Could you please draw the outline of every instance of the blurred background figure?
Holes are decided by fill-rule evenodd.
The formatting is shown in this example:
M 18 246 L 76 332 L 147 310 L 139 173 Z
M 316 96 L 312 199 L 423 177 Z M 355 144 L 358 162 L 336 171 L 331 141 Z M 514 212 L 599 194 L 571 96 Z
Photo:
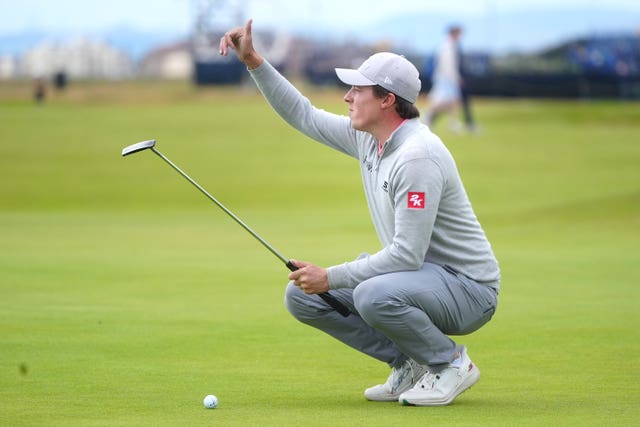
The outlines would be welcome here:
M 461 104 L 463 112 L 466 130 L 471 132 L 475 131 L 476 127 L 471 110 L 469 93 L 465 86 L 462 52 L 460 45 L 460 38 L 462 34 L 462 27 L 458 25 L 452 25 L 447 30 L 447 36 L 437 52 L 432 80 L 432 87 L 428 95 L 428 106 L 424 115 L 424 121 L 430 128 L 434 125 L 436 120 L 442 113 L 446 113 L 449 119 L 450 128 L 457 132 L 463 131 L 463 127 L 457 115 Z
M 461 46 L 460 38 L 462 34 L 462 27 L 457 27 L 458 34 L 456 38 L 456 52 L 459 76 L 460 98 L 464 117 L 464 121 L 467 131 L 472 133 L 478 131 L 472 114 L 470 94 L 467 84 L 467 74 Z
M 46 94 L 46 89 L 45 84 L 42 78 L 37 78 L 34 83 L 34 92 L 33 94 L 35 103 L 37 104 L 41 104 L 44 102 Z
M 68 83 L 68 77 L 66 72 L 64 71 L 57 71 L 54 75 L 53 81 L 54 83 L 55 88 L 60 91 L 65 89 Z

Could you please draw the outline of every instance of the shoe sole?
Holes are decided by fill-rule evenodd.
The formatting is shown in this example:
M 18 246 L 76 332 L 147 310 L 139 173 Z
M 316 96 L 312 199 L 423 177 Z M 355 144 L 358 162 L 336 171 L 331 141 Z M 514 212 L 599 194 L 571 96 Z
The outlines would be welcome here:
M 395 394 L 381 394 L 383 393 L 377 394 L 367 395 L 366 390 L 364 396 L 368 401 L 383 402 L 398 402 L 399 398 L 401 394 L 411 389 L 411 387 L 408 387 L 402 392 Z
M 367 390 L 365 390 L 364 396 L 366 400 L 370 401 L 381 402 L 398 402 L 401 395 L 405 392 L 411 389 L 416 382 L 428 371 L 425 369 L 418 371 L 418 375 L 415 376 L 415 379 L 410 386 L 406 387 L 406 389 L 399 393 L 393 395 L 389 394 L 371 395 L 367 395 Z
M 374 398 L 366 396 L 365 397 L 366 400 L 376 402 L 397 402 L 400 396 L 400 395 L 393 396 L 389 395 L 390 396 L 376 397 Z
M 470 388 L 477 383 L 480 377 L 480 372 L 476 367 L 472 373 L 472 374 L 467 377 L 456 391 L 442 400 L 418 400 L 418 399 L 410 401 L 406 399 L 402 399 L 400 403 L 404 406 L 444 406 L 449 404 L 458 396 Z

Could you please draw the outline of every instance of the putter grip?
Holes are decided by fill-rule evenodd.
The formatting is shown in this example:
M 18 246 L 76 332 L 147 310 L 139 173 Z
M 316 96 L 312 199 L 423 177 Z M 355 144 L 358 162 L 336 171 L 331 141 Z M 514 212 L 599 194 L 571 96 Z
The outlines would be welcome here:
M 350 314 L 350 310 L 328 292 L 317 294 L 317 295 L 324 300 L 327 304 L 333 308 L 340 314 L 344 317 L 348 317 Z M 295 271 L 299 269 L 289 261 L 285 264 L 290 271 Z

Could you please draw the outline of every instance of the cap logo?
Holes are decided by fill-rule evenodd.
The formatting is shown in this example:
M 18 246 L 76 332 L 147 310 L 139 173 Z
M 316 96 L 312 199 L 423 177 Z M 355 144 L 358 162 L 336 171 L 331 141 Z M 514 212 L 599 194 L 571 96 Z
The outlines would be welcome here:
M 404 57 L 390 52 L 380 52 L 370 56 L 357 70 L 353 69 L 336 68 L 336 72 L 340 80 L 347 85 L 356 86 L 371 86 L 380 85 L 397 96 L 413 104 L 415 103 L 420 92 L 421 84 L 419 77 L 419 73 L 416 67 Z

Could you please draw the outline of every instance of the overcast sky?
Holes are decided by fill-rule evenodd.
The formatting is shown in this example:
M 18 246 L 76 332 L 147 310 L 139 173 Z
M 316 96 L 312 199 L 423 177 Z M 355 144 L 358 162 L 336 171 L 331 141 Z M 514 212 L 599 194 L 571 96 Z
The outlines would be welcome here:
M 364 24 L 375 22 L 391 14 L 409 11 L 430 11 L 464 15 L 473 14 L 480 15 L 532 8 L 552 8 L 603 4 L 603 0 L 397 0 L 232 0 L 226 1 L 218 0 L 218 3 L 243 4 L 242 9 L 247 17 L 253 17 L 255 22 L 267 26 L 333 26 L 345 28 L 355 23 Z M 0 34 L 15 33 L 26 29 L 85 31 L 95 31 L 118 25 L 124 25 L 149 30 L 166 30 L 187 33 L 192 25 L 196 0 L 0 0 Z M 618 6 L 640 16 L 640 0 L 604 0 L 606 6 Z M 216 13 L 225 14 L 222 9 Z
M 197 5 L 209 3 L 228 6 L 213 10 L 210 16 L 224 29 L 244 23 L 244 19 L 253 18 L 255 31 L 276 29 L 284 33 L 311 34 L 315 36 L 390 41 L 391 36 L 396 46 L 421 51 L 433 51 L 442 38 L 445 26 L 453 22 L 461 23 L 466 28 L 463 42 L 467 48 L 494 52 L 531 51 L 550 46 L 560 41 L 590 34 L 604 34 L 617 31 L 640 31 L 640 0 L 217 0 L 208 2 L 204 0 L 0 0 L 0 35 L 5 41 L 0 47 L 0 54 L 14 54 L 34 43 L 34 39 L 16 45 L 16 34 L 38 30 L 43 37 L 58 38 L 78 35 L 104 37 L 107 31 L 113 44 L 113 33 L 125 35 L 134 31 L 152 32 L 157 40 L 159 34 L 164 43 L 184 39 L 193 33 Z M 121 49 L 136 43 L 130 38 Z M 236 16 L 235 10 L 240 11 L 242 19 Z

